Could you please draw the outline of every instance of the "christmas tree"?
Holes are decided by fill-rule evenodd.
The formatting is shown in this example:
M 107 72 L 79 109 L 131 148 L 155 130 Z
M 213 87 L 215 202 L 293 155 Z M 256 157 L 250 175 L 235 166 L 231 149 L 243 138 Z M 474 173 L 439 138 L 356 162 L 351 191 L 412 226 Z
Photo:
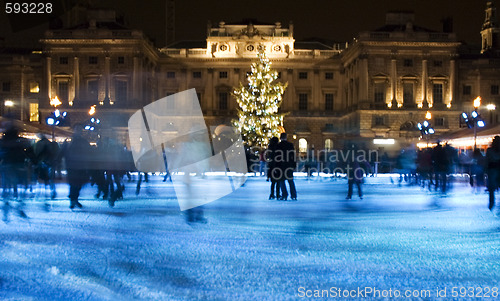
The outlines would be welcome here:
M 270 139 L 274 136 L 279 137 L 283 123 L 284 114 L 278 112 L 282 102 L 283 94 L 287 86 L 287 83 L 278 82 L 278 72 L 271 70 L 271 63 L 263 51 L 259 51 L 258 56 L 258 60 L 251 65 L 251 72 L 247 77 L 248 85 L 244 85 L 240 82 L 239 87 L 234 90 L 233 94 L 237 101 L 239 106 L 238 115 L 239 120 L 233 120 L 234 126 L 238 128 L 241 133 L 243 138 L 249 146 L 255 146 L 266 147 Z

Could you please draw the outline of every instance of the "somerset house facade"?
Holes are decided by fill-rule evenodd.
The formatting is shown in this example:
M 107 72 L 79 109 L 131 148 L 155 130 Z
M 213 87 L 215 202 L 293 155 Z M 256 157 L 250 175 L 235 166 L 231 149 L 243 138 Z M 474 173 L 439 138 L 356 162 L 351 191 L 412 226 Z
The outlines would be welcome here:
M 0 54 L 0 96 L 2 115 L 10 115 L 27 122 L 43 122 L 54 109 L 49 102 L 56 97 L 63 103 L 57 108 L 68 112 L 71 124 L 84 122 L 89 119 L 88 111 L 92 105 L 103 122 L 102 133 L 117 137 L 126 143 L 128 118 L 137 110 L 159 98 L 195 87 L 208 126 L 229 125 L 236 116 L 237 104 L 231 93 L 240 81 L 244 82 L 259 49 L 264 49 L 281 81 L 288 83 L 281 110 L 288 113 L 283 126 L 301 152 L 342 147 L 345 141 L 363 140 L 369 148 L 376 138 L 395 140 L 398 146 L 417 142 L 420 136 L 416 124 L 425 120 L 428 111 L 433 117 L 429 120 L 438 134 L 459 129 L 461 125 L 460 115 L 462 111 L 472 111 L 472 100 L 480 95 L 488 104 L 500 104 L 500 62 L 496 8 L 488 1 L 483 27 L 478 29 L 478 39 L 482 37 L 482 48 L 475 52 L 466 49 L 447 24 L 438 32 L 423 28 L 414 23 L 414 14 L 410 12 L 387 12 L 385 24 L 375 30 L 362 32 L 349 43 L 301 42 L 294 39 L 293 24 L 261 24 L 254 21 L 208 25 L 206 41 L 181 41 L 162 48 L 152 44 L 140 30 L 126 28 L 117 21 L 114 12 L 100 10 L 88 11 L 86 19 L 77 24 L 47 31 L 40 41 L 40 49 L 15 49 L 4 46 Z M 493 122 L 497 120 L 496 113 L 488 112 Z

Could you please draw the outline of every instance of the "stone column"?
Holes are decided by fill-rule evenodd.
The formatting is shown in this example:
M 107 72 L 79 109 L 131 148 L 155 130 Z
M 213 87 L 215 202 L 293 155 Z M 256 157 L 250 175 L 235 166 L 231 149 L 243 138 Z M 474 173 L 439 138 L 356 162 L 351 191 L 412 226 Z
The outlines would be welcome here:
M 456 74 L 456 64 L 455 60 L 451 60 L 450 63 L 450 73 L 449 92 L 449 98 L 448 96 L 449 102 L 447 103 L 451 104 L 453 100 L 454 96 L 455 83 L 456 77 L 455 72 Z
M 79 59 L 76 55 L 74 58 L 73 74 L 74 80 L 74 93 L 72 102 L 80 97 L 80 83 L 79 64 Z
M 391 62 L 391 90 L 392 98 L 391 100 L 392 104 L 392 108 L 397 108 L 397 104 L 398 105 L 396 96 L 397 90 L 397 67 L 396 63 L 397 63 L 396 59 L 392 59 Z
M 427 93 L 428 73 L 428 61 L 424 59 L 423 61 L 422 59 L 422 103 L 423 107 L 427 107 Z
M 104 102 L 105 104 L 109 104 L 110 102 L 110 96 L 109 98 L 110 92 L 110 84 L 111 80 L 110 75 L 110 59 L 111 59 L 109 55 L 106 55 L 105 60 L 104 77 L 105 75 L 105 95 Z
M 51 64 L 51 57 L 48 56 L 46 59 L 46 69 L 47 87 L 47 94 L 49 101 L 49 103 L 52 97 L 52 83 Z

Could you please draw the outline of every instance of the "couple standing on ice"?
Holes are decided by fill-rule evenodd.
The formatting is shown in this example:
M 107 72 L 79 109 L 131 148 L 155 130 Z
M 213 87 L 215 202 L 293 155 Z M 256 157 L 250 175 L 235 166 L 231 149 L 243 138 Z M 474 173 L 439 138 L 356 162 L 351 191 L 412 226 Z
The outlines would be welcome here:
M 295 149 L 293 144 L 287 140 L 287 133 L 281 133 L 280 137 L 281 141 L 276 137 L 271 138 L 266 154 L 266 158 L 268 163 L 268 177 L 271 181 L 271 187 L 270 200 L 274 199 L 286 201 L 288 197 L 288 192 L 286 186 L 286 181 L 289 184 L 291 200 L 296 202 L 297 198 L 297 194 L 293 177 L 293 173 L 296 167 Z

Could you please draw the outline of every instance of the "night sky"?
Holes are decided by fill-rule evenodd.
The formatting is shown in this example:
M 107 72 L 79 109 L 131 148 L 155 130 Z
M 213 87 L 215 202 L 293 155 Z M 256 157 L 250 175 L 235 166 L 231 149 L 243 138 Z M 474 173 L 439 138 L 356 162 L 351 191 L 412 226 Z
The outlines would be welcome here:
M 484 10 L 486 6 L 486 0 L 321 0 L 296 1 L 274 0 L 254 0 L 250 1 L 228 0 L 205 1 L 195 0 L 176 0 L 176 40 L 204 40 L 206 36 L 206 27 L 209 20 L 215 25 L 220 21 L 235 22 L 250 18 L 269 23 L 279 21 L 286 26 L 290 20 L 294 22 L 294 36 L 298 40 L 314 37 L 343 42 L 352 40 L 359 32 L 374 29 L 384 25 L 386 12 L 396 10 L 410 10 L 415 12 L 416 24 L 434 30 L 442 30 L 441 19 L 452 16 L 454 23 L 454 30 L 458 35 L 458 39 L 471 44 L 480 44 L 480 38 L 479 32 L 484 19 Z M 155 40 L 156 46 L 164 46 L 165 40 L 165 0 L 159 0 L 102 0 L 94 2 L 107 7 L 111 7 L 124 16 L 128 27 L 142 29 L 150 37 Z M 7 37 L 13 37 L 8 26 L 2 26 L 0 36 Z M 2 21 L 0 25 L 5 25 L 5 15 L 2 11 Z M 14 33 L 14 36 L 20 36 L 24 31 Z M 44 26 L 38 26 L 39 30 Z

